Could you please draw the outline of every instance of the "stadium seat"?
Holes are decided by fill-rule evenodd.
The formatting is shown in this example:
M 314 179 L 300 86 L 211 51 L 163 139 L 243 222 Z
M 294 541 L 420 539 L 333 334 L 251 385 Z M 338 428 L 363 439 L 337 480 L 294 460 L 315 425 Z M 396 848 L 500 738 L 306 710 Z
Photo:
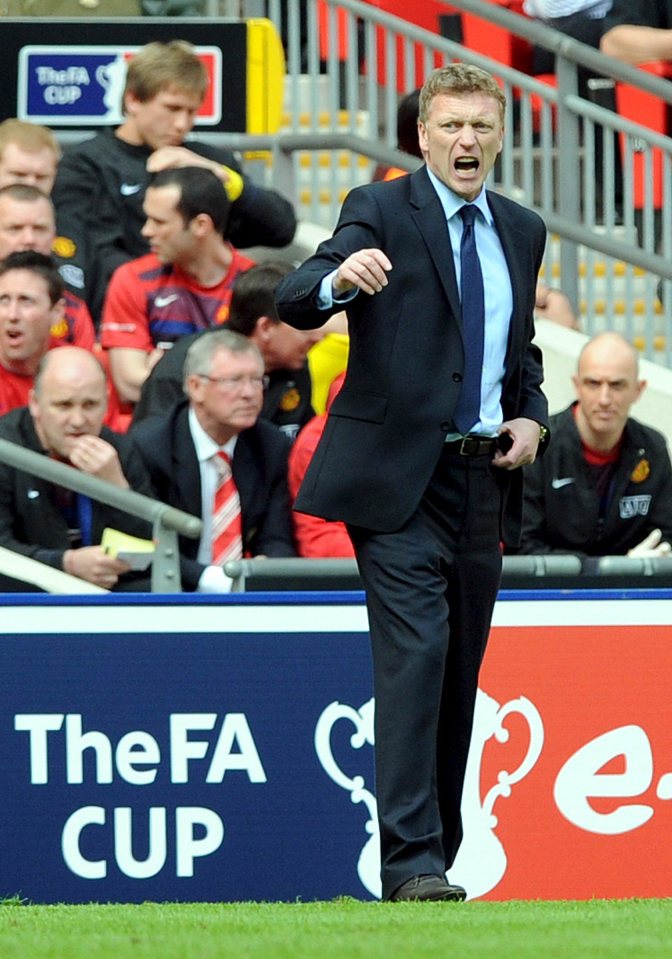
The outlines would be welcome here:
M 532 47 L 529 42 L 505 29 L 473 14 L 462 11 L 462 30 L 463 42 L 466 47 L 525 73 L 530 74 L 532 65 Z M 491 0 L 492 3 L 506 8 L 512 12 L 523 15 L 523 0 Z
M 672 130 L 670 119 L 670 105 L 656 96 L 621 82 L 616 82 L 615 94 L 617 111 L 620 115 L 658 132 L 669 135 Z M 634 207 L 638 209 L 644 208 L 645 194 L 645 153 L 633 144 Z M 660 209 L 662 205 L 662 155 L 660 150 L 653 148 L 652 153 L 653 181 L 652 185 L 654 207 Z M 672 78 L 672 64 L 667 61 L 652 61 L 640 67 L 648 72 L 666 79 Z M 624 153 L 624 139 L 622 135 L 621 142 Z

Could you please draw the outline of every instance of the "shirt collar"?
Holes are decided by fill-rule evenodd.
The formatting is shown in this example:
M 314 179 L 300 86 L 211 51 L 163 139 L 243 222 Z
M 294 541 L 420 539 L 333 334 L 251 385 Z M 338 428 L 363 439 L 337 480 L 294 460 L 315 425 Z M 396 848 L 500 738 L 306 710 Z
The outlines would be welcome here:
M 235 447 L 237 440 L 237 434 L 233 437 L 222 446 L 219 446 L 202 427 L 193 409 L 189 407 L 188 416 L 189 428 L 195 448 L 197 457 L 199 464 L 209 460 L 219 451 L 226 452 L 232 460 Z
M 450 220 L 464 206 L 466 201 L 455 193 L 434 174 L 428 166 L 426 168 L 430 181 L 434 187 L 442 205 L 447 220 Z M 487 199 L 487 192 L 484 186 L 473 202 L 480 211 L 486 223 L 490 226 L 494 225 L 493 217 Z

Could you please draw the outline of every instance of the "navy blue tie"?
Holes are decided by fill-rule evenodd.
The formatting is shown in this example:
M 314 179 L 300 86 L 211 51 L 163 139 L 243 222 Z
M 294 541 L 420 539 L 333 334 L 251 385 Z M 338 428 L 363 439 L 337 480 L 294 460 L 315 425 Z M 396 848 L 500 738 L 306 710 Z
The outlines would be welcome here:
M 485 317 L 483 279 L 475 239 L 475 220 L 478 210 L 472 203 L 462 206 L 459 212 L 463 222 L 463 228 L 460 250 L 462 327 L 465 355 L 464 378 L 454 417 L 455 426 L 460 433 L 467 434 L 480 418 L 481 394 L 481 379 L 483 364 Z

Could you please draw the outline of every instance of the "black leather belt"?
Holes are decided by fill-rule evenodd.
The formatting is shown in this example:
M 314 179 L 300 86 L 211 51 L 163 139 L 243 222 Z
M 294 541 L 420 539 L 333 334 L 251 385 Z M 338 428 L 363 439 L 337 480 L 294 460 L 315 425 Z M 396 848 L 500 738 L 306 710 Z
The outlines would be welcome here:
M 498 448 L 498 441 L 496 437 L 488 437 L 476 434 L 469 434 L 461 439 L 453 441 L 445 442 L 444 447 L 447 452 L 454 453 L 469 457 L 486 455 L 493 456 Z

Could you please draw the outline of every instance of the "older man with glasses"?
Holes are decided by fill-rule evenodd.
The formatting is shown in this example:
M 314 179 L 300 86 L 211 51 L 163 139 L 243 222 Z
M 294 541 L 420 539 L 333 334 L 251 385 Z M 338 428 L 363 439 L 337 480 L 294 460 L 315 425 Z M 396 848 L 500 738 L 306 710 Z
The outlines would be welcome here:
M 223 329 L 194 340 L 186 355 L 183 381 L 186 398 L 165 414 L 144 420 L 130 431 L 138 452 L 146 468 L 156 496 L 168 504 L 203 518 L 203 532 L 199 541 L 183 539 L 180 546 L 183 586 L 202 592 L 226 592 L 232 583 L 223 571 L 227 561 L 249 556 L 294 556 L 287 476 L 289 441 L 276 426 L 260 418 L 265 378 L 263 358 L 255 344 L 240 334 Z

